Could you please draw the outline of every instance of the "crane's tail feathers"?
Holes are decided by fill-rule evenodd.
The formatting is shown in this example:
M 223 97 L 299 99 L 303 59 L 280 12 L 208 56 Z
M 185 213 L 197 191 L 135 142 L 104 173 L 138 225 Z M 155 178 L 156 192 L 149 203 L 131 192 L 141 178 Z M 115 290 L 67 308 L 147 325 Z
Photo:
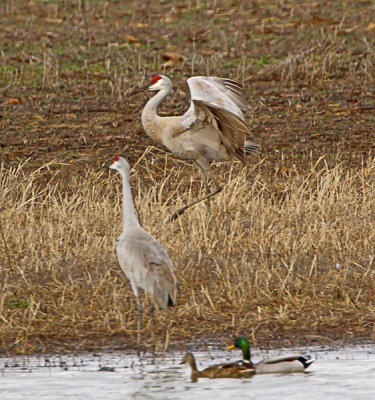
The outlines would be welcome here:
M 259 144 L 247 141 L 245 143 L 245 152 L 252 153 L 258 153 L 260 150 L 260 146 Z

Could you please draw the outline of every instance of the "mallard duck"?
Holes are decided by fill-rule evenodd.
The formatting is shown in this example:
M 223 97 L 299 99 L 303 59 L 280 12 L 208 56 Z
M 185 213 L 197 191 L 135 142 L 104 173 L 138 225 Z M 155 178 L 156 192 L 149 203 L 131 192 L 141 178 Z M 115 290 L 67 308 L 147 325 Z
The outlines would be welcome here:
M 195 358 L 193 354 L 188 351 L 184 356 L 182 362 L 179 364 L 189 364 L 191 368 L 191 379 L 194 381 L 201 377 L 214 378 L 238 378 L 249 377 L 253 375 L 255 371 L 251 363 L 246 362 L 245 360 L 241 360 L 236 362 L 218 364 L 208 367 L 201 371 L 197 369 Z
M 295 355 L 267 358 L 255 364 L 252 363 L 250 353 L 250 345 L 246 338 L 242 337 L 239 337 L 235 339 L 234 343 L 227 348 L 227 350 L 231 350 L 235 348 L 238 348 L 242 350 L 244 362 L 248 365 L 252 365 L 256 373 L 279 373 L 302 372 L 313 363 L 314 360 L 309 356 Z

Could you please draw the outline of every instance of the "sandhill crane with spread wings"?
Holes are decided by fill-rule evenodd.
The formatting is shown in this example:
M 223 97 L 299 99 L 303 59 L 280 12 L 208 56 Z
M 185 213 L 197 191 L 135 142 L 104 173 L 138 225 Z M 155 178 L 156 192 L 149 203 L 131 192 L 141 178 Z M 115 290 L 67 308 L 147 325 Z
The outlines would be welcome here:
M 123 193 L 123 214 L 124 228 L 122 233 L 116 242 L 116 249 L 118 262 L 121 268 L 129 280 L 136 299 L 138 311 L 138 317 L 137 354 L 140 355 L 142 312 L 142 307 L 139 295 L 139 289 L 142 289 L 150 295 L 152 303 L 151 308 L 151 333 L 154 346 L 154 333 L 153 329 L 154 309 L 155 304 L 166 311 L 168 306 L 175 305 L 177 301 L 177 281 L 171 260 L 165 248 L 150 234 L 141 227 L 136 214 L 129 181 L 130 169 L 128 162 L 123 157 L 115 157 L 112 164 L 108 168 L 118 171 L 122 175 Z
M 206 195 L 179 209 L 171 218 L 175 218 L 184 212 L 187 208 L 220 192 L 222 188 L 213 176 L 210 166 L 211 161 L 239 160 L 245 164 L 245 151 L 257 152 L 260 145 L 246 141 L 246 135 L 250 133 L 250 129 L 244 118 L 243 112 L 245 108 L 244 103 L 245 99 L 243 87 L 233 80 L 220 78 L 199 76 L 189 78 L 187 82 L 191 93 L 191 103 L 189 109 L 181 116 L 160 117 L 157 113 L 157 108 L 170 92 L 172 88 L 172 81 L 164 75 L 153 76 L 151 81 L 133 92 L 133 94 L 146 90 L 159 91 L 147 103 L 142 112 L 142 123 L 146 132 L 153 140 L 160 141 L 173 153 L 184 159 L 192 160 L 201 172 L 206 190 Z M 212 191 L 207 181 L 206 173 L 215 185 L 216 190 Z

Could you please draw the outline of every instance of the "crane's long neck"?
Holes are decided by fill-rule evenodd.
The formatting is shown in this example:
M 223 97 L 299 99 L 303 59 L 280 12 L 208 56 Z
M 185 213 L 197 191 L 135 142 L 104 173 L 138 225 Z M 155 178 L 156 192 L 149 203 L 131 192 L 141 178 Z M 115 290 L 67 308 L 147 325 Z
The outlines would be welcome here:
M 160 103 L 165 99 L 170 92 L 172 88 L 166 88 L 161 90 L 147 102 L 142 112 L 142 123 L 144 128 L 146 132 L 152 139 L 156 140 L 160 139 L 159 134 L 160 136 L 160 129 L 158 126 L 159 121 L 163 118 L 157 114 L 157 108 Z
M 129 177 L 126 173 L 122 172 L 123 198 L 123 212 L 124 230 L 128 230 L 135 226 L 140 226 L 139 222 L 137 218 L 130 186 Z

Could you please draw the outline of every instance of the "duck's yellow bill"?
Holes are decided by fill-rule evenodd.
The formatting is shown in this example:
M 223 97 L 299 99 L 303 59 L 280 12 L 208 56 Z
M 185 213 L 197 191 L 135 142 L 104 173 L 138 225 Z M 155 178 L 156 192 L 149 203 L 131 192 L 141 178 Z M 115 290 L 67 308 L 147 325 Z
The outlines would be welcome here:
M 230 350 L 235 349 L 235 345 L 233 344 L 229 346 L 228 345 L 227 350 Z

